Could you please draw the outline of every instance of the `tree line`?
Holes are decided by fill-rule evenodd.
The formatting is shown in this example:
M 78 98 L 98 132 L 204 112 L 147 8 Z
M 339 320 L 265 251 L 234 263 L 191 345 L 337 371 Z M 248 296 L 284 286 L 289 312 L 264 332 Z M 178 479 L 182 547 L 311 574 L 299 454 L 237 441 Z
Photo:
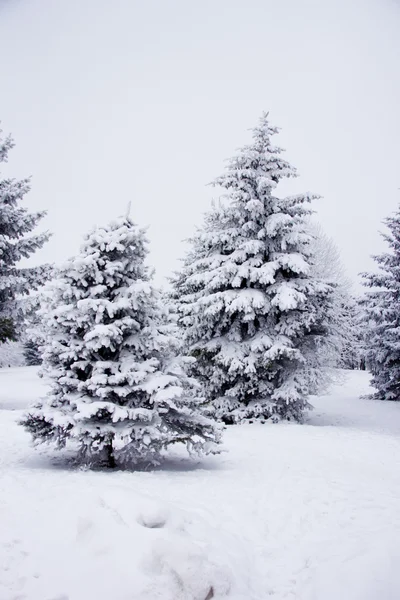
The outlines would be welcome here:
M 298 175 L 273 140 L 278 131 L 264 113 L 252 133 L 252 140 L 230 160 L 223 174 L 212 183 L 222 192 L 195 232 L 180 270 L 172 276 L 168 293 L 156 289 L 147 263 L 148 243 L 145 233 L 128 214 L 86 234 L 80 252 L 61 267 L 50 265 L 22 269 L 18 263 L 46 244 L 50 234 L 32 234 L 45 212 L 31 213 L 20 203 L 29 189 L 29 180 L 0 180 L 0 342 L 23 337 L 29 363 L 42 362 L 41 373 L 51 382 L 48 397 L 36 401 L 20 421 L 37 442 L 54 442 L 58 447 L 73 446 L 80 461 L 108 465 L 156 463 L 171 444 L 184 443 L 190 453 L 218 452 L 223 425 L 284 420 L 302 421 L 310 406 L 310 396 L 320 393 L 330 382 L 337 367 L 370 369 L 377 398 L 398 401 L 400 380 L 398 320 L 400 227 L 400 212 L 387 220 L 389 252 L 376 258 L 381 273 L 363 275 L 365 284 L 371 288 L 362 299 L 354 299 L 335 246 L 311 220 L 314 193 L 279 196 L 279 182 Z M 6 161 L 14 141 L 0 136 L 0 162 Z

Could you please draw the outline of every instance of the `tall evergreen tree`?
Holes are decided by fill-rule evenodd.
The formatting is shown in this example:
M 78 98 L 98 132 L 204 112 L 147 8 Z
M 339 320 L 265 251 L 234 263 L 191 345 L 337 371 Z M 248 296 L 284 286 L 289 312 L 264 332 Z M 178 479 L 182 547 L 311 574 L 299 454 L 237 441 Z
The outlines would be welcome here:
M 382 234 L 389 247 L 389 251 L 373 257 L 380 270 L 376 273 L 363 273 L 363 284 L 371 289 L 363 299 L 365 338 L 365 349 L 366 365 L 372 376 L 372 385 L 376 388 L 375 399 L 399 401 L 400 397 L 400 207 L 395 214 L 384 220 L 390 232 Z
M 27 258 L 43 246 L 49 238 L 49 234 L 27 235 L 32 232 L 46 213 L 44 212 L 30 213 L 20 203 L 30 188 L 29 179 L 17 180 L 7 178 L 0 181 L 0 343 L 8 339 L 12 340 L 17 337 L 19 327 L 23 319 L 27 304 L 21 301 L 21 297 L 26 296 L 45 281 L 48 271 L 48 266 L 42 266 L 26 268 L 17 267 L 22 258 Z M 0 163 L 7 161 L 9 151 L 13 148 L 14 144 L 11 137 L 4 138 L 0 129 Z
M 69 439 L 77 442 L 81 460 L 103 462 L 112 468 L 117 463 L 157 462 L 162 452 L 173 443 L 185 443 L 190 452 L 214 452 L 221 433 L 213 420 L 204 416 L 201 399 L 194 381 L 185 374 L 185 365 L 174 357 L 174 335 L 157 291 L 152 286 L 148 269 L 144 263 L 147 252 L 145 235 L 128 217 L 96 229 L 85 239 L 80 255 L 72 259 L 60 270 L 58 280 L 53 283 L 43 315 L 46 340 L 43 355 L 43 372 L 51 380 L 51 391 L 46 401 L 41 401 L 26 414 L 22 423 L 38 442 L 52 441 L 62 448 Z
M 208 400 L 214 402 L 217 417 L 229 423 L 256 418 L 290 419 L 301 420 L 304 410 L 309 407 L 308 395 L 315 391 L 323 378 L 319 353 L 327 342 L 330 324 L 325 320 L 331 303 L 332 285 L 313 276 L 310 272 L 310 235 L 307 231 L 307 218 L 311 211 L 308 204 L 316 196 L 309 194 L 280 198 L 274 194 L 279 180 L 296 176 L 294 168 L 281 157 L 281 149 L 272 144 L 271 138 L 278 130 L 270 125 L 265 113 L 253 133 L 253 142 L 240 150 L 238 155 L 231 159 L 225 173 L 214 181 L 214 185 L 221 187 L 225 193 L 221 202 L 206 215 L 204 223 L 191 241 L 192 247 L 173 283 L 180 325 L 184 328 L 187 351 L 198 359 L 193 370 L 202 383 Z

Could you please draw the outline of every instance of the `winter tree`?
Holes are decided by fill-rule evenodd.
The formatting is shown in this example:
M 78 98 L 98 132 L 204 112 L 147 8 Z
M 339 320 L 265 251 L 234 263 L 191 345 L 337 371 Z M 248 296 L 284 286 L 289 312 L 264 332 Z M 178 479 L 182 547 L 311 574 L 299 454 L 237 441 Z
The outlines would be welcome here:
M 312 235 L 312 240 L 310 245 L 312 256 L 312 272 L 315 277 L 322 279 L 328 280 L 335 284 L 340 289 L 342 293 L 351 293 L 351 283 L 346 274 L 339 250 L 333 239 L 326 234 L 321 225 L 321 224 L 309 218 L 308 223 L 308 232 Z
M 42 323 L 41 312 L 41 306 L 46 304 L 46 298 L 43 287 L 40 290 L 30 295 L 29 299 L 30 303 L 30 308 L 24 323 L 24 330 L 21 335 L 21 340 L 26 364 L 33 366 L 42 364 L 42 356 L 41 349 L 44 345 L 45 339 Z M 53 267 L 49 271 L 53 279 L 57 277 L 57 270 Z
M 17 342 L 6 340 L 4 343 L 0 344 L 0 368 L 13 367 L 18 367 L 26 365 L 23 349 L 22 345 L 18 340 Z
M 382 235 L 389 247 L 389 252 L 373 257 L 380 270 L 376 273 L 363 273 L 364 286 L 371 288 L 363 300 L 366 356 L 366 365 L 372 376 L 372 384 L 376 389 L 375 398 L 383 400 L 400 401 L 400 209 L 395 214 L 384 221 L 390 231 Z
M 308 397 L 324 379 L 320 357 L 329 336 L 329 315 L 333 285 L 312 275 L 309 262 L 311 236 L 307 230 L 310 201 L 317 196 L 308 193 L 280 199 L 274 192 L 281 179 L 296 177 L 296 170 L 281 157 L 282 150 L 274 145 L 271 139 L 279 130 L 269 124 L 267 115 L 263 115 L 258 126 L 253 131 L 253 142 L 240 150 L 238 155 L 231 159 L 225 173 L 213 183 L 224 190 L 223 198 L 206 216 L 203 224 L 191 241 L 191 247 L 181 271 L 173 280 L 174 296 L 188 352 L 197 359 L 193 371 L 203 384 L 207 400 L 214 403 L 217 417 L 228 423 L 257 418 L 290 419 L 301 420 L 304 410 L 309 407 Z
M 20 324 L 29 305 L 21 300 L 21 297 L 26 296 L 45 281 L 48 271 L 48 266 L 24 268 L 18 266 L 21 260 L 30 256 L 39 249 L 50 238 L 48 233 L 30 235 L 46 212 L 29 213 L 20 203 L 30 188 L 28 179 L 18 181 L 7 178 L 0 181 L 0 344 L 8 339 L 12 340 L 17 337 Z M 7 161 L 9 151 L 13 148 L 14 144 L 11 137 L 4 138 L 0 129 L 0 163 Z
M 37 366 L 41 364 L 42 360 L 40 351 L 40 347 L 36 340 L 29 336 L 23 341 L 23 354 L 25 359 L 26 365 L 31 366 Z
M 365 370 L 364 324 L 360 315 L 362 310 L 359 298 L 354 296 L 348 296 L 344 301 L 341 308 L 341 317 L 344 324 L 342 327 L 342 332 L 344 335 L 342 339 L 340 355 L 337 366 L 344 369 L 357 370 Z
M 310 262 L 311 266 L 311 274 L 315 277 L 333 285 L 329 317 L 330 327 L 325 346 L 326 360 L 327 365 L 348 369 L 355 369 L 360 368 L 362 357 L 361 329 L 359 321 L 358 300 L 352 296 L 352 285 L 346 274 L 339 251 L 333 239 L 327 236 L 318 222 L 310 220 L 308 229 L 312 237 L 310 248 L 311 252 Z
M 148 269 L 144 263 L 147 251 L 145 234 L 128 217 L 96 229 L 86 237 L 79 256 L 70 260 L 59 272 L 59 278 L 52 284 L 46 305 L 42 312 L 46 337 L 43 355 L 43 372 L 51 381 L 51 391 L 47 399 L 36 404 L 23 419 L 23 424 L 38 442 L 53 441 L 61 448 L 70 440 L 77 442 L 80 460 L 99 462 L 112 467 L 116 464 L 156 463 L 164 450 L 172 444 L 185 443 L 189 452 L 214 452 L 220 435 L 218 425 L 204 414 L 203 404 L 194 381 L 187 376 L 182 361 L 174 357 L 173 327 L 166 319 L 164 309 L 157 292 L 152 286 Z

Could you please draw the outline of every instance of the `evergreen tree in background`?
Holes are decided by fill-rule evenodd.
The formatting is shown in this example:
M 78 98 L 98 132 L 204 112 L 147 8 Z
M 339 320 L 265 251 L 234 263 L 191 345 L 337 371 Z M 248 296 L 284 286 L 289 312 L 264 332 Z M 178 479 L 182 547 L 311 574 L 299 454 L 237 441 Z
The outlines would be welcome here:
M 372 384 L 376 389 L 375 398 L 383 400 L 400 401 L 400 209 L 396 213 L 384 221 L 390 231 L 382 235 L 389 247 L 389 252 L 373 257 L 380 269 L 377 273 L 363 273 L 364 285 L 372 289 L 366 295 L 363 301 L 364 315 L 366 365 L 372 376 Z
M 334 368 L 357 369 L 361 367 L 362 355 L 361 333 L 359 319 L 359 306 L 357 300 L 351 296 L 351 283 L 346 275 L 339 251 L 333 239 L 327 236 L 319 223 L 310 220 L 308 230 L 312 236 L 310 261 L 311 265 L 311 275 L 332 285 L 333 291 L 330 306 L 323 309 L 329 309 L 329 315 L 326 315 L 330 325 L 324 351 L 326 364 Z
M 0 317 L 0 343 L 3 343 L 7 341 L 15 341 L 17 336 L 16 329 L 13 320 L 10 318 Z
M 345 325 L 344 330 L 345 335 L 342 344 L 340 358 L 337 365 L 341 368 L 352 370 L 365 370 L 363 331 L 364 324 L 360 318 L 360 314 L 361 308 L 359 299 L 349 295 L 343 302 L 341 316 Z
M 147 251 L 145 234 L 128 217 L 94 230 L 85 240 L 79 256 L 70 260 L 61 270 L 42 313 L 45 331 L 45 347 L 43 355 L 43 373 L 51 380 L 52 389 L 47 400 L 38 403 L 22 420 L 37 442 L 52 441 L 62 448 L 70 438 L 78 443 L 80 458 L 85 461 L 98 461 L 112 467 L 116 464 L 157 463 L 163 451 L 173 443 L 184 443 L 190 452 L 215 452 L 220 435 L 219 427 L 203 414 L 203 399 L 199 398 L 195 382 L 186 375 L 183 361 L 175 358 L 174 325 L 169 323 L 159 295 L 151 284 L 148 270 L 144 263 Z
M 41 306 L 47 303 L 43 288 L 40 290 L 30 295 L 29 299 L 30 303 L 30 308 L 24 323 L 24 330 L 21 336 L 21 340 L 26 364 L 30 366 L 36 366 L 42 364 L 42 351 L 45 341 L 45 335 L 43 329 L 41 314 Z M 53 278 L 57 278 L 57 271 L 54 265 L 51 269 L 49 266 L 49 274 Z
M 31 366 L 37 366 L 41 364 L 42 360 L 40 351 L 40 347 L 36 340 L 32 339 L 32 337 L 28 337 L 23 344 L 23 352 L 25 359 L 26 365 Z
M 21 297 L 26 296 L 33 290 L 37 289 L 45 281 L 48 274 L 48 265 L 28 268 L 19 268 L 18 265 L 22 258 L 27 258 L 43 246 L 49 238 L 49 234 L 27 235 L 32 232 L 46 212 L 29 213 L 20 203 L 30 188 L 28 179 L 17 181 L 13 179 L 2 179 L 0 183 L 0 342 L 16 339 L 25 314 L 29 309 L 29 303 L 23 301 Z M 11 137 L 4 138 L 0 129 L 0 163 L 7 161 L 9 151 L 13 148 L 14 144 Z
M 202 382 L 207 400 L 214 402 L 217 417 L 228 423 L 257 418 L 290 419 L 301 420 L 304 410 L 309 407 L 308 396 L 316 391 L 324 379 L 320 357 L 329 337 L 329 318 L 333 285 L 312 276 L 309 263 L 311 237 L 307 230 L 307 218 L 311 211 L 308 205 L 315 196 L 308 193 L 282 199 L 274 194 L 280 179 L 295 177 L 297 172 L 281 156 L 282 150 L 273 144 L 271 138 L 279 131 L 269 124 L 267 115 L 263 115 L 258 126 L 253 131 L 253 142 L 230 161 L 225 173 L 213 183 L 226 192 L 221 202 L 206 215 L 204 223 L 191 241 L 192 247 L 184 262 L 184 266 L 174 279 L 174 298 L 184 332 L 187 351 L 197 359 L 193 372 Z

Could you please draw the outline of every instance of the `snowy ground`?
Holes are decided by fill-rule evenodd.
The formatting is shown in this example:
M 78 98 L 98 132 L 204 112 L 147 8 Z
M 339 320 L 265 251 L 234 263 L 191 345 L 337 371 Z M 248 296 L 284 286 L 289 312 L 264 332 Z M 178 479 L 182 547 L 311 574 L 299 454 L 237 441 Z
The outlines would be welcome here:
M 370 600 L 394 600 L 400 598 L 400 546 L 400 405 L 360 400 L 359 395 L 367 390 L 368 380 L 364 373 L 351 373 L 343 386 L 334 388 L 330 396 L 315 399 L 316 408 L 307 425 L 258 425 L 229 428 L 224 439 L 227 453 L 194 464 L 177 454 L 162 470 L 140 473 L 71 471 L 30 447 L 28 436 L 15 423 L 20 410 L 44 391 L 34 368 L 0 369 L 0 600 L 209 600 L 213 599 Z

